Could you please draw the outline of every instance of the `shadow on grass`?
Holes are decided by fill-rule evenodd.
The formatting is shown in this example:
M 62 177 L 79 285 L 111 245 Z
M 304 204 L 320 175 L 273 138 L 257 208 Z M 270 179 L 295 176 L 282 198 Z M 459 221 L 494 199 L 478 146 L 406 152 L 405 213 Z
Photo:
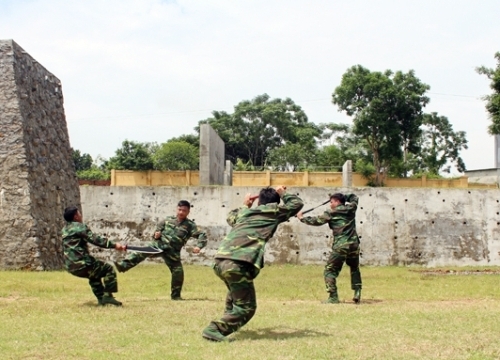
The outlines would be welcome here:
M 90 307 L 97 307 L 99 306 L 97 302 L 97 300 L 93 301 L 88 301 L 82 304 L 85 306 Z
M 166 296 L 165 297 L 151 298 L 127 299 L 126 302 L 131 302 L 135 303 L 142 302 L 165 302 L 163 301 L 170 302 L 181 302 L 179 303 L 187 302 L 208 301 L 214 301 L 216 300 L 207 297 L 205 298 L 183 298 L 180 300 L 173 300 L 169 298 L 171 297 Z
M 341 302 L 341 304 L 352 305 L 360 306 L 363 305 L 368 305 L 375 304 L 383 302 L 383 300 L 379 299 L 361 299 L 361 301 L 360 303 L 356 303 L 352 301 L 347 301 Z
M 257 330 L 241 330 L 235 334 L 234 340 L 244 340 L 248 339 L 255 340 L 269 339 L 282 340 L 297 338 L 311 337 L 324 336 L 330 336 L 330 334 L 325 333 L 317 331 L 306 329 L 275 328 L 265 328 Z

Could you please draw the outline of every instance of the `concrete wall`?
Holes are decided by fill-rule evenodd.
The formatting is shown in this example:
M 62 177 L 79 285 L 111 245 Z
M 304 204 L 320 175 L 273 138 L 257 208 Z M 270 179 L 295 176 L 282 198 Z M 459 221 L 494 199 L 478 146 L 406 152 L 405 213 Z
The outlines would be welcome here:
M 368 180 L 358 173 L 351 173 L 346 166 L 345 174 L 341 172 L 281 172 L 268 170 L 264 171 L 231 171 L 231 181 L 226 179 L 228 172 L 224 171 L 224 182 L 231 182 L 233 186 L 274 186 L 278 185 L 301 186 L 342 187 L 344 181 L 351 182 L 352 186 L 362 187 L 367 185 Z M 145 171 L 117 170 L 111 170 L 111 186 L 200 186 L 202 172 L 188 170 L 182 171 L 159 171 L 155 170 Z M 388 178 L 384 180 L 384 187 L 424 187 L 447 188 L 466 188 L 471 186 L 465 177 L 453 179 L 428 179 L 424 176 L 420 178 Z M 497 188 L 495 186 L 485 184 L 480 187 L 486 187 Z
M 59 234 L 64 222 L 62 215 L 64 207 L 70 204 L 78 205 L 80 200 L 78 183 L 74 169 L 64 112 L 61 82 L 49 72 L 12 40 L 0 40 L 0 236 L 0 268 L 9 269 L 59 269 L 62 264 L 61 243 Z
M 225 149 L 225 144 L 224 142 L 213 128 L 208 124 L 200 124 L 200 158 L 199 181 L 199 185 L 224 185 Z
M 328 193 L 354 191 L 360 198 L 357 220 L 357 227 L 362 243 L 362 265 L 413 265 L 436 266 L 465 265 L 500 265 L 500 190 L 429 189 L 357 188 L 353 189 L 310 187 L 295 187 L 288 190 L 297 194 L 306 202 L 305 209 L 313 207 L 328 199 Z M 228 211 L 241 205 L 245 192 L 258 193 L 259 187 L 94 187 L 82 186 L 80 190 L 85 221 L 97 232 L 131 243 L 140 243 L 150 238 L 157 218 L 173 214 L 177 201 L 184 198 L 193 204 L 190 217 L 206 230 L 209 238 L 209 246 L 199 255 L 190 255 L 191 245 L 183 253 L 185 263 L 210 264 L 221 240 L 230 229 L 225 220 Z M 331 233 L 327 226 L 315 227 L 304 225 L 294 218 L 280 226 L 275 236 L 268 244 L 265 258 L 267 263 L 320 264 L 324 262 L 331 246 Z M 326 209 L 327 205 L 312 211 L 312 215 L 319 215 Z M 102 257 L 117 256 L 107 250 L 99 252 Z
M 468 179 L 469 184 L 473 183 L 492 184 L 500 184 L 500 169 L 493 168 L 491 169 L 485 169 L 473 170 L 465 171 L 465 175 L 469 178 Z

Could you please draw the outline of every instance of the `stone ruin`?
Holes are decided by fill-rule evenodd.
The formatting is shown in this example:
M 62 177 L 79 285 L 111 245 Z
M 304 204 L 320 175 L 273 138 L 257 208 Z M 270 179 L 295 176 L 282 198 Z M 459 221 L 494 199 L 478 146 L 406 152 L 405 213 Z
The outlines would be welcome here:
M 62 215 L 65 207 L 71 205 L 80 206 L 79 186 L 74 167 L 63 105 L 63 98 L 60 80 L 48 71 L 12 40 L 0 40 L 0 243 L 0 268 L 5 269 L 49 270 L 61 269 L 63 262 L 60 232 L 65 223 Z

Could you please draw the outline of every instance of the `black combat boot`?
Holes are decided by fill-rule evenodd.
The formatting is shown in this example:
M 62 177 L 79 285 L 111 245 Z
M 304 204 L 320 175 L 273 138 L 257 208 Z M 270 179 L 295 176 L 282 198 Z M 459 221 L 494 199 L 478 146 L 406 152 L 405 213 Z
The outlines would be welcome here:
M 328 299 L 322 302 L 324 304 L 336 304 L 340 303 L 337 292 L 330 292 L 329 295 Z
M 359 304 L 361 299 L 361 288 L 359 288 L 354 290 L 354 294 L 353 301 L 357 304 Z
M 100 299 L 99 300 L 99 305 L 103 306 L 107 305 L 122 306 L 122 302 L 119 301 L 115 299 L 111 293 L 105 293 L 103 297 Z

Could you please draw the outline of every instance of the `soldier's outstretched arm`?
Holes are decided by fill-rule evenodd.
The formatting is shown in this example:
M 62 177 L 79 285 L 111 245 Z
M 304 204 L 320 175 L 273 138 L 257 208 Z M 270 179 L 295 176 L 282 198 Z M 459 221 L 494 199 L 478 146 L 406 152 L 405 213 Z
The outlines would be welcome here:
M 284 203 L 284 204 L 279 206 L 278 209 L 279 212 L 278 217 L 281 222 L 285 221 L 294 216 L 301 210 L 304 205 L 303 201 L 296 195 L 282 192 L 280 195 Z
M 84 230 L 83 228 L 81 234 L 85 239 L 86 241 L 100 247 L 107 248 L 117 248 L 117 244 L 113 241 L 101 236 L 94 234 L 87 225 L 84 225 Z
M 309 216 L 300 218 L 300 221 L 305 224 L 315 226 L 319 226 L 323 225 L 327 223 L 331 220 L 331 214 L 329 211 L 325 211 L 322 215 L 316 216 L 315 217 Z
M 192 238 L 196 238 L 198 240 L 197 243 L 196 247 L 200 249 L 204 248 L 207 244 L 207 237 L 205 232 L 200 230 L 200 228 L 195 224 L 193 229 L 193 233 L 191 235 Z

